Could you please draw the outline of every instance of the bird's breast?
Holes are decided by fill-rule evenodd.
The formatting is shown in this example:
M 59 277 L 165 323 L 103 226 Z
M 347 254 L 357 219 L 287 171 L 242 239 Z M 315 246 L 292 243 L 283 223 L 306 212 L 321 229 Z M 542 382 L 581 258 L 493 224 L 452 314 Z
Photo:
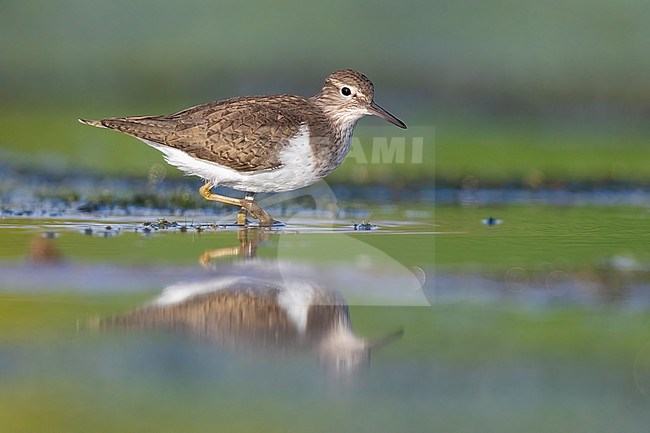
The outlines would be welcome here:
M 312 134 L 310 137 L 310 145 L 315 160 L 317 173 L 320 177 L 324 177 L 332 172 L 342 164 L 351 147 L 351 141 L 353 130 L 353 126 L 348 128 L 338 128 L 333 131 L 326 134 Z

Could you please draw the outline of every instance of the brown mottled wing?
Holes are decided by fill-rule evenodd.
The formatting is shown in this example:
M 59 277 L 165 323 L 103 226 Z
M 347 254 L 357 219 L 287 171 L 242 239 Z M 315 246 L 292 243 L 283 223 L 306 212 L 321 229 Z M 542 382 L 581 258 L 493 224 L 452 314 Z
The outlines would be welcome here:
M 277 304 L 277 298 L 280 288 L 265 282 L 237 282 L 222 289 L 194 296 L 181 302 L 167 305 L 152 305 L 115 317 L 104 319 L 99 323 L 101 328 L 156 329 L 178 330 L 209 338 L 222 343 L 230 344 L 234 347 L 244 347 L 253 343 L 260 346 L 290 347 L 299 343 L 299 334 L 295 326 L 283 310 Z
M 282 149 L 297 132 L 306 119 L 307 113 L 315 109 L 310 101 L 302 97 L 287 95 L 274 95 L 272 96 L 237 98 L 214 102 L 190 108 L 171 115 L 114 119 L 106 119 L 102 121 L 103 125 L 142 139 L 148 140 L 181 150 L 194 157 L 216 163 L 239 171 L 250 172 L 277 168 L 281 166 L 279 156 Z

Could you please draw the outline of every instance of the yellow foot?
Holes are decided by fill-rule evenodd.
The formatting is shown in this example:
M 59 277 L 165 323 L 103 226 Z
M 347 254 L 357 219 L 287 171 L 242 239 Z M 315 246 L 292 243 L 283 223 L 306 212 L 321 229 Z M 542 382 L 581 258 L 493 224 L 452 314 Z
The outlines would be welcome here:
M 275 221 L 271 217 L 268 213 L 261 208 L 258 203 L 254 201 L 252 194 L 248 195 L 245 199 L 239 199 L 211 193 L 212 184 L 208 182 L 199 189 L 201 196 L 210 201 L 215 201 L 238 206 L 242 208 L 239 213 L 237 219 L 237 224 L 246 225 L 246 216 L 245 212 L 250 213 L 251 216 L 259 220 L 260 226 L 272 226 Z M 241 216 L 243 212 L 245 214 Z
M 248 203 L 247 211 L 248 210 L 252 216 L 259 220 L 259 226 L 272 226 L 275 221 L 269 214 L 260 207 L 258 203 L 252 200 L 246 200 Z

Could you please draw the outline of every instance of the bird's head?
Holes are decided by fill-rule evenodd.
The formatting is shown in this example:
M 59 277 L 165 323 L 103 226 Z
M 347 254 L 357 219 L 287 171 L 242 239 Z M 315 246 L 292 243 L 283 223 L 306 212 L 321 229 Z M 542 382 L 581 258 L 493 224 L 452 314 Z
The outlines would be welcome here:
M 401 128 L 407 128 L 404 123 L 374 102 L 374 84 L 364 75 L 354 70 L 347 69 L 334 72 L 327 77 L 321 91 L 312 98 L 335 123 L 346 125 L 353 124 L 362 117 L 366 115 L 372 115 L 380 117 Z

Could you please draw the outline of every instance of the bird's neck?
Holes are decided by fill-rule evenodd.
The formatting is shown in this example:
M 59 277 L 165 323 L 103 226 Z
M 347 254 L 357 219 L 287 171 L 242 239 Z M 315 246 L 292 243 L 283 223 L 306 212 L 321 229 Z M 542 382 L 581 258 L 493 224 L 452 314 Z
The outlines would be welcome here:
M 312 102 L 320 109 L 328 123 L 330 132 L 330 142 L 328 146 L 320 147 L 317 151 L 323 152 L 326 155 L 321 159 L 325 162 L 322 168 L 322 176 L 328 174 L 342 163 L 350 149 L 353 132 L 358 120 L 362 117 L 357 113 L 344 110 L 331 103 L 327 103 L 327 99 L 320 97 L 318 94 L 311 98 Z
M 359 112 L 359 110 L 347 109 L 330 101 L 327 96 L 323 95 L 322 92 L 310 98 L 313 103 L 322 111 L 328 121 L 332 126 L 337 137 L 347 138 L 351 137 L 354 128 L 357 122 L 364 114 Z
M 351 145 L 351 139 L 357 122 L 355 122 L 348 124 L 336 126 L 336 130 L 337 140 L 341 145 L 346 155 Z

